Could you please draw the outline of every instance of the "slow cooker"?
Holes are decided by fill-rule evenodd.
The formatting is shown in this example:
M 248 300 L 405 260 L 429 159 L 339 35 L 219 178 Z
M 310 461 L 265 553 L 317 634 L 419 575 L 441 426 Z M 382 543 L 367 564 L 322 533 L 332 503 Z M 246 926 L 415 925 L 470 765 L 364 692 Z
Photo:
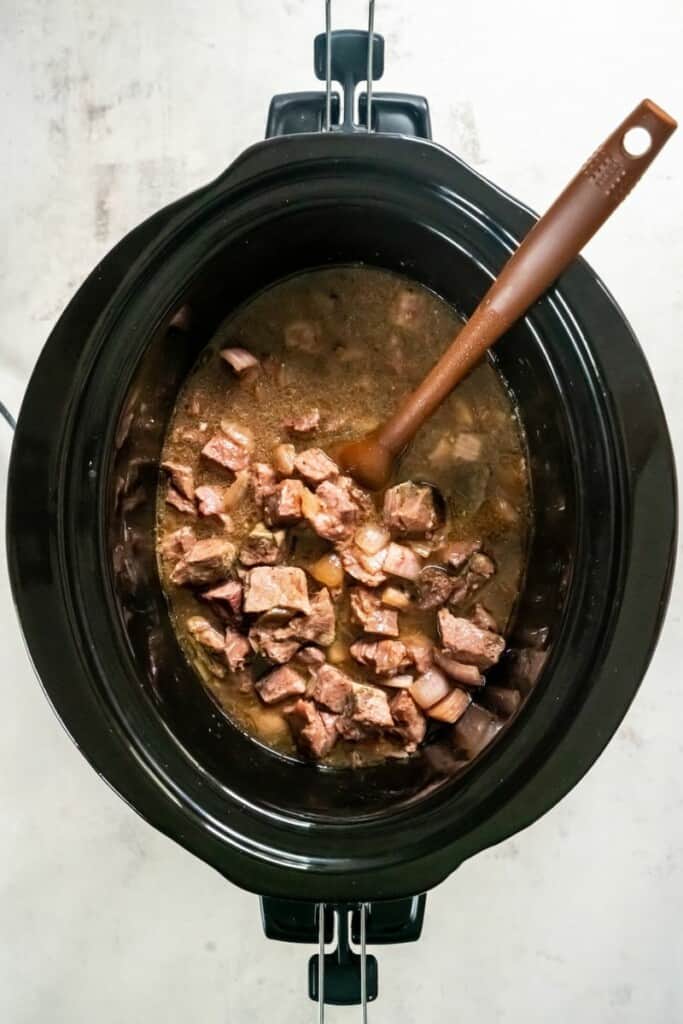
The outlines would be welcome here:
M 589 265 L 579 259 L 497 346 L 494 360 L 519 405 L 528 443 L 534 517 L 524 588 L 506 656 L 495 680 L 522 693 L 522 707 L 481 754 L 463 763 L 443 739 L 410 758 L 360 770 L 330 770 L 288 760 L 250 740 L 217 711 L 180 652 L 159 583 L 154 553 L 154 519 L 159 453 L 175 397 L 191 365 L 225 316 L 260 290 L 289 275 L 331 264 L 366 264 L 402 273 L 434 290 L 466 317 L 535 220 L 533 213 L 431 140 L 428 103 L 421 97 L 375 92 L 353 101 L 358 84 L 382 77 L 383 38 L 371 32 L 329 32 L 315 40 L 315 68 L 327 90 L 276 96 L 268 114 L 266 140 L 251 147 L 214 181 L 162 210 L 129 233 L 95 268 L 67 307 L 47 341 L 28 385 L 16 430 L 9 477 L 7 543 L 12 590 L 29 652 L 49 701 L 91 766 L 146 820 L 241 887 L 261 895 L 265 932 L 271 938 L 312 943 L 337 938 L 336 951 L 311 963 L 310 994 L 324 1002 L 363 1002 L 377 995 L 376 962 L 365 957 L 365 944 L 414 940 L 419 936 L 427 893 L 468 858 L 538 819 L 578 782 L 614 734 L 643 678 L 661 626 L 671 582 L 676 530 L 675 468 L 664 415 L 645 358 L 621 310 Z M 329 85 L 341 82 L 344 101 Z

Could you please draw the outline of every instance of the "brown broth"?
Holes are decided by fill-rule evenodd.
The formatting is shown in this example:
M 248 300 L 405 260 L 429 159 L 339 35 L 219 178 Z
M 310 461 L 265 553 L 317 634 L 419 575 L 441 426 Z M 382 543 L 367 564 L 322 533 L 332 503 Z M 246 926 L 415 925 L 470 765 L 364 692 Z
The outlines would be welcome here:
M 392 273 L 364 267 L 336 267 L 303 274 L 276 284 L 240 308 L 223 323 L 188 378 L 178 398 L 164 446 L 163 458 L 192 465 L 196 484 L 226 484 L 229 474 L 199 456 L 199 451 L 224 418 L 249 427 L 255 436 L 255 459 L 269 461 L 275 444 L 290 440 L 300 449 L 315 445 L 327 450 L 335 443 L 358 435 L 378 424 L 429 369 L 463 323 L 453 309 L 433 293 Z M 509 627 L 522 580 L 529 526 L 528 480 L 523 433 L 515 407 L 493 360 L 485 360 L 458 386 L 417 437 L 398 468 L 396 480 L 415 479 L 436 484 L 447 499 L 450 539 L 483 538 L 485 551 L 494 559 L 498 572 L 477 597 L 491 611 L 504 633 Z M 240 728 L 284 754 L 296 754 L 288 727 L 277 706 L 265 707 L 253 690 L 240 689 L 238 676 L 217 677 L 208 670 L 208 659 L 187 634 L 184 623 L 190 615 L 213 616 L 191 590 L 171 585 L 160 559 L 162 581 L 180 643 L 215 701 Z M 325 763 L 345 765 L 377 760 L 401 750 L 388 739 L 356 743 L 338 742 Z M 161 482 L 158 505 L 157 538 L 191 522 L 198 537 L 217 535 L 223 530 L 214 518 L 193 520 L 165 504 L 165 483 Z M 263 360 L 264 372 L 240 381 L 217 354 L 226 345 L 242 346 Z M 311 321 L 318 326 L 321 351 L 315 355 L 285 348 L 284 327 L 295 320 Z M 321 428 L 308 439 L 289 436 L 281 425 L 290 414 L 313 407 L 320 409 Z M 389 315 L 400 293 L 410 288 L 420 299 L 419 323 L 406 327 L 391 326 Z M 250 493 L 231 513 L 235 528 L 229 538 L 238 545 L 260 517 Z M 330 545 L 312 533 L 300 532 L 302 540 L 288 564 L 308 565 Z M 401 613 L 401 630 L 434 633 L 434 612 Z M 464 435 L 473 435 L 482 452 L 474 462 L 453 458 L 453 444 Z M 349 624 L 347 603 L 343 600 L 337 616 L 338 638 L 359 635 L 359 628 Z M 355 662 L 337 665 L 361 680 L 365 673 Z

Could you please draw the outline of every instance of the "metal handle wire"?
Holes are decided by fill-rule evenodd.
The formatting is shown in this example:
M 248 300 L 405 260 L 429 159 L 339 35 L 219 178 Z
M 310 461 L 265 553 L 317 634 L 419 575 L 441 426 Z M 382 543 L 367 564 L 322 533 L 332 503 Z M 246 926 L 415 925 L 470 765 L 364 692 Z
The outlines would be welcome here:
M 318 917 L 318 938 L 319 942 L 318 959 L 318 1024 L 325 1024 L 325 904 L 321 903 L 317 907 Z M 361 994 L 361 1018 L 362 1024 L 367 1024 L 367 965 L 366 942 L 367 904 L 363 903 L 359 906 L 360 916 L 360 972 Z
M 368 44 L 367 67 L 367 104 L 366 127 L 368 131 L 372 130 L 373 63 L 374 47 L 374 28 L 375 0 L 369 0 L 368 17 Z M 331 38 L 332 34 L 331 19 L 331 0 L 325 0 L 326 69 L 325 127 L 328 133 L 331 129 L 332 74 L 331 69 Z

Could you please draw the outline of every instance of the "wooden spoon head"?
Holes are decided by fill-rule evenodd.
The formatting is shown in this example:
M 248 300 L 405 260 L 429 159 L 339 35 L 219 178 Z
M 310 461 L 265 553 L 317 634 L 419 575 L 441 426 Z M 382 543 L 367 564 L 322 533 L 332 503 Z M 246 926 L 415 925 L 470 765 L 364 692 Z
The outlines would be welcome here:
M 391 477 L 394 461 L 394 453 L 384 446 L 379 439 L 377 431 L 373 431 L 361 439 L 341 445 L 334 453 L 334 457 L 340 467 L 349 473 L 356 481 L 367 489 L 376 491 L 385 488 Z

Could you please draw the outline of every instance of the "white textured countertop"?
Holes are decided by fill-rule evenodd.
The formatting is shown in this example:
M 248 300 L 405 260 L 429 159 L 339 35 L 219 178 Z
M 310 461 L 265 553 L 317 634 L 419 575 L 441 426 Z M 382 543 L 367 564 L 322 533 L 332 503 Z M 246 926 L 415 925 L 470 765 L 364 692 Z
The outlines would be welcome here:
M 245 146 L 261 137 L 272 93 L 313 87 L 312 36 L 322 28 L 323 0 L 225 0 L 220 4 L 166 1 L 4 0 L 0 54 L 4 146 L 0 149 L 0 396 L 15 412 L 35 359 L 61 309 L 96 262 L 124 233 L 162 205 L 216 176 Z M 421 944 L 380 950 L 380 1000 L 369 1012 L 376 1022 L 452 1021 L 505 1024 L 673 1024 L 683 1018 L 683 745 L 682 594 L 678 581 L 663 636 L 642 689 L 613 742 L 579 787 L 531 829 L 466 863 L 430 899 Z M 0 732 L 0 1020 L 5 1024 L 168 1024 L 269 1021 L 285 1024 L 315 1019 L 315 1007 L 305 998 L 307 949 L 264 941 L 256 901 L 150 828 L 100 781 L 59 726 L 30 669 L 11 605 L 3 554 L 0 602 L 3 660 Z M 387 71 L 380 88 L 424 93 L 431 102 L 434 137 L 536 210 L 544 208 L 594 146 L 644 94 L 683 118 L 683 16 L 679 1 L 576 0 L 570 7 L 531 0 L 485 5 L 469 0 L 377 0 L 376 29 L 387 37 Z M 678 135 L 587 254 L 634 325 L 655 374 L 678 452 L 683 451 L 683 134 Z M 335 0 L 335 27 L 362 27 L 366 11 L 361 0 Z M 328 1022 L 355 1021 L 358 1009 L 329 1009 Z M 10 438 L 0 423 L 0 472 L 5 475 Z

